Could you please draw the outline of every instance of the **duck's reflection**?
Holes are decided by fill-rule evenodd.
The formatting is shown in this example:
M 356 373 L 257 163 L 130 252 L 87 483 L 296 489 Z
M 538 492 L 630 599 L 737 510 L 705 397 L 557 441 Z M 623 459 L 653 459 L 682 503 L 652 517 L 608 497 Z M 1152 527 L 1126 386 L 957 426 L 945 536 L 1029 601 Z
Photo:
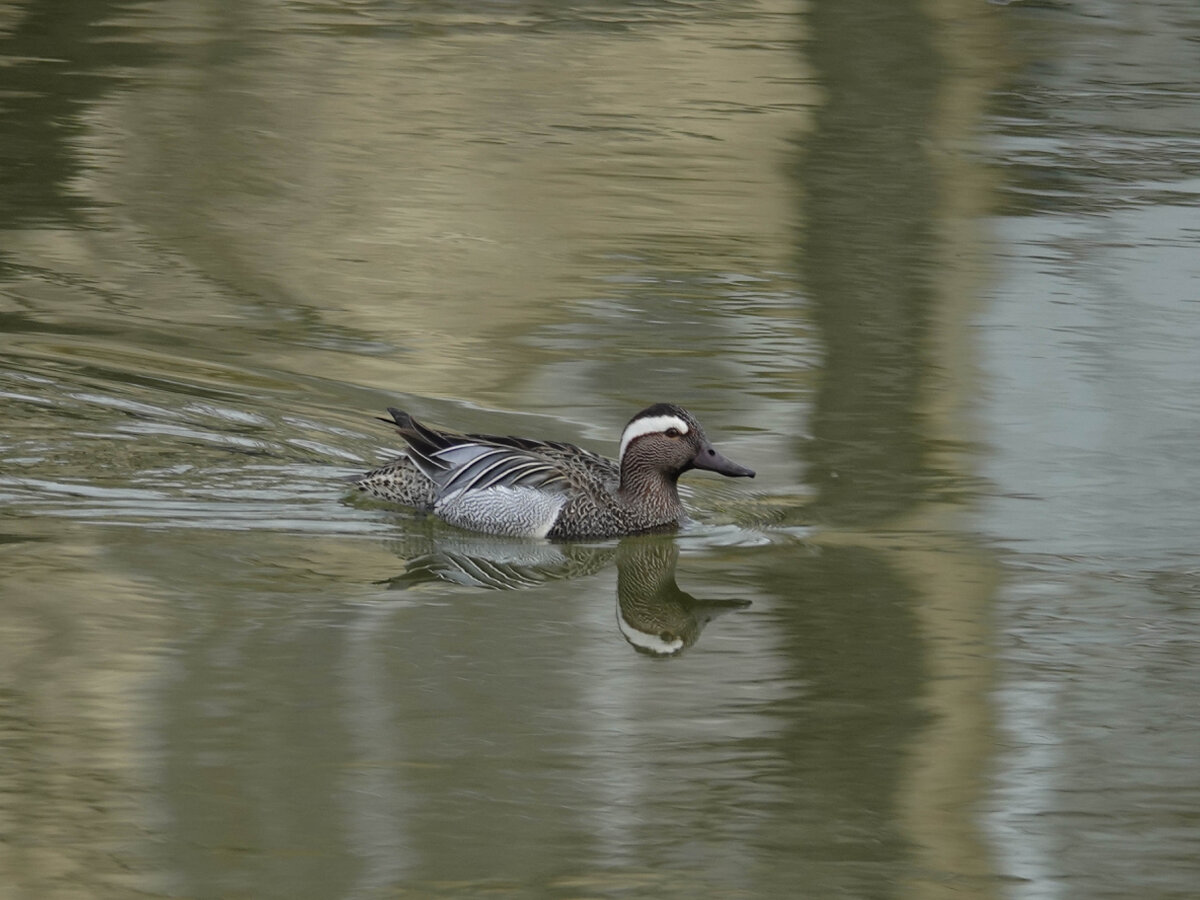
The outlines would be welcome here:
M 416 551 L 407 562 L 404 573 L 386 582 L 391 589 L 404 589 L 424 582 L 437 581 L 491 589 L 514 590 L 595 574 L 616 558 L 617 571 L 617 621 L 620 632 L 636 651 L 656 656 L 674 656 L 695 644 L 706 625 L 720 614 L 750 606 L 749 600 L 700 600 L 680 589 L 675 581 L 679 549 L 672 535 L 636 536 L 622 539 L 618 545 L 557 544 L 476 536 L 429 534 L 414 538 L 400 549 L 403 556 Z
M 723 612 L 744 608 L 751 604 L 745 600 L 700 600 L 678 588 L 675 575 L 679 551 L 674 539 L 658 536 L 627 538 L 619 544 L 617 556 L 618 580 L 618 627 L 625 638 L 637 651 L 657 656 L 675 655 L 694 645 L 706 625 Z

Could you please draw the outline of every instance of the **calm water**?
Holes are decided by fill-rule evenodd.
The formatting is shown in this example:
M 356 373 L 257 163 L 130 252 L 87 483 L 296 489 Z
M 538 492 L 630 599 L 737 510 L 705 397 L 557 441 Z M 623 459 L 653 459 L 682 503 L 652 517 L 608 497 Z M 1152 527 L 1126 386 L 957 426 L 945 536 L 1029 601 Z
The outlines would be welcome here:
M 753 2 L 689 3 L 119 2 L 9 3 L 0 12 L 0 875 L 4 898 L 769 897 L 1188 898 L 1200 884 L 1200 80 L 1200 11 L 1191 0 L 1077 3 Z M 395 404 L 445 426 L 567 439 L 610 454 L 630 414 L 662 398 L 690 406 L 726 454 L 759 470 L 753 483 L 688 475 L 697 524 L 680 535 L 560 546 L 477 538 L 350 496 L 339 478 L 379 460 L 396 442 L 372 416 Z

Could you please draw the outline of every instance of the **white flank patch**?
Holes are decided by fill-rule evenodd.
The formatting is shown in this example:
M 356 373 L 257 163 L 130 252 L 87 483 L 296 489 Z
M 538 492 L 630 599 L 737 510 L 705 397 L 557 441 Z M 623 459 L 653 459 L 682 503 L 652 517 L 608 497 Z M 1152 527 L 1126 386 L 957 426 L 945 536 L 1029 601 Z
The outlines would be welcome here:
M 672 415 L 663 415 L 637 419 L 630 423 L 623 434 L 620 445 L 619 460 L 622 460 L 628 446 L 634 439 L 648 434 L 665 432 L 671 428 L 675 428 L 682 434 L 688 433 L 689 429 L 687 424 L 679 417 Z
M 550 493 L 533 488 L 498 486 L 479 490 L 458 490 L 436 498 L 433 511 L 447 522 L 471 530 L 507 536 L 544 538 L 556 523 L 559 514 L 567 499 L 564 494 Z

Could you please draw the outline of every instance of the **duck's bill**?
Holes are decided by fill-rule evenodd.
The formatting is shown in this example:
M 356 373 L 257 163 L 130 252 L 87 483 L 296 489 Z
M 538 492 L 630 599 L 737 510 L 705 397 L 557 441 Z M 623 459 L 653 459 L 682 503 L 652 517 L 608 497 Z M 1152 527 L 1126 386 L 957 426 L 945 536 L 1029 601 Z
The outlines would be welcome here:
M 751 469 L 743 466 L 725 457 L 710 446 L 706 446 L 697 453 L 692 462 L 695 468 L 709 470 L 730 477 L 754 477 L 756 473 Z

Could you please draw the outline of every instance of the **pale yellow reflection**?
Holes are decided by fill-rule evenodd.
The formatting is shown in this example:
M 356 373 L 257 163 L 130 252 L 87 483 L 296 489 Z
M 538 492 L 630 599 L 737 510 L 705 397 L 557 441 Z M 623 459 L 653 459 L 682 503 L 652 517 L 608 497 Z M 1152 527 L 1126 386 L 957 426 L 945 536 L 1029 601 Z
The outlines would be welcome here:
M 516 29 L 457 28 L 449 12 L 423 37 L 376 35 L 322 41 L 314 54 L 312 10 L 302 6 L 257 4 L 242 10 L 246 46 L 225 66 L 208 65 L 211 35 L 205 6 L 179 0 L 149 9 L 138 22 L 171 41 L 178 58 L 146 85 L 119 95 L 93 113 L 90 140 L 103 156 L 88 177 L 87 191 L 114 202 L 130 228 L 170 241 L 184 266 L 232 290 L 233 298 L 213 289 L 188 305 L 226 313 L 241 294 L 287 313 L 299 309 L 382 346 L 380 358 L 327 354 L 322 375 L 390 389 L 402 371 L 406 392 L 465 397 L 530 366 L 496 346 L 564 316 L 566 301 L 603 292 L 603 279 L 629 271 L 629 255 L 668 256 L 686 246 L 670 263 L 708 273 L 777 267 L 789 257 L 794 205 L 783 164 L 815 98 L 794 48 L 800 22 L 794 3 L 763 1 L 729 18 L 717 13 L 667 19 L 626 39 L 607 30 L 565 29 L 548 34 Z M 288 369 L 287 350 L 257 349 L 260 364 Z M 257 45 L 254 34 L 270 34 L 270 44 Z
M 154 767 L 147 755 L 146 723 L 140 715 L 145 690 L 160 676 L 161 656 L 153 652 L 165 639 L 160 600 L 147 594 L 144 587 L 107 568 L 94 531 L 78 528 L 67 542 L 61 521 L 45 532 L 57 534 L 53 545 L 39 541 L 40 526 L 27 524 L 28 543 L 7 544 L 0 604 L 0 708 L 5 749 L 0 764 L 0 833 L 0 864 L 5 896 L 55 897 L 116 896 L 162 890 L 142 856 L 145 833 L 152 827 L 149 776 Z

